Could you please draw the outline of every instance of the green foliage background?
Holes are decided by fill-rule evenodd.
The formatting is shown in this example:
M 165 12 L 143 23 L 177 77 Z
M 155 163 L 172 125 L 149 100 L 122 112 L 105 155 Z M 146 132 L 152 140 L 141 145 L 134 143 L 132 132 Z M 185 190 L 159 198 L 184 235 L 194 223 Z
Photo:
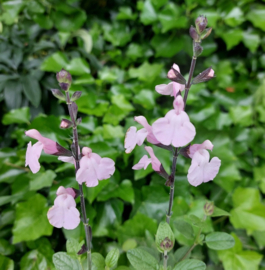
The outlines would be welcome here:
M 185 219 L 186 213 L 202 217 L 204 204 L 207 199 L 214 201 L 216 206 L 230 212 L 230 217 L 209 219 L 204 233 L 219 230 L 233 235 L 236 241 L 235 247 L 225 251 L 215 251 L 197 246 L 192 253 L 192 258 L 203 260 L 207 265 L 207 269 L 244 270 L 265 269 L 263 257 L 265 241 L 265 146 L 264 142 L 265 104 L 265 36 L 265 3 L 261 1 L 246 0 L 232 1 L 217 0 L 177 1 L 159 0 L 131 1 L 121 0 L 81 1 L 15 0 L 1 2 L 0 29 L 0 96 L 1 108 L 0 195 L 0 269 L 54 269 L 52 258 L 54 251 L 65 251 L 66 239 L 84 240 L 83 226 L 71 231 L 56 229 L 49 224 L 46 217 L 47 210 L 53 203 L 58 186 L 76 187 L 73 168 L 68 164 L 63 164 L 54 157 L 42 155 L 40 172 L 34 176 L 24 165 L 26 147 L 29 140 L 24 134 L 25 130 L 36 128 L 44 135 L 67 147 L 71 144 L 71 132 L 59 129 L 60 120 L 67 113 L 65 105 L 60 103 L 51 95 L 50 88 L 58 88 L 54 73 L 65 67 L 74 76 L 71 91 L 84 91 L 77 103 L 83 120 L 79 130 L 81 146 L 88 146 L 102 156 L 116 160 L 116 172 L 112 178 L 101 182 L 98 187 L 86 189 L 87 209 L 93 231 L 93 251 L 104 255 L 115 246 L 120 249 L 119 265 L 129 265 L 125 252 L 131 248 L 138 246 L 152 247 L 152 241 L 159 222 L 165 219 L 169 191 L 163 180 L 153 173 L 151 168 L 139 171 L 131 170 L 132 165 L 139 161 L 144 152 L 143 146 L 137 148 L 129 155 L 125 155 L 123 144 L 125 133 L 129 126 L 136 125 L 132 116 L 143 115 L 151 122 L 164 115 L 172 106 L 172 98 L 158 95 L 154 90 L 155 85 L 169 82 L 165 75 L 172 64 L 177 62 L 183 75 L 188 75 L 192 49 L 188 30 L 198 14 L 206 15 L 213 32 L 203 43 L 204 52 L 197 62 L 195 75 L 212 65 L 217 77 L 208 83 L 192 86 L 187 103 L 187 111 L 197 131 L 195 144 L 210 138 L 214 145 L 212 155 L 220 158 L 222 162 L 220 172 L 214 181 L 195 188 L 189 185 L 186 176 L 191 161 L 180 158 L 177 167 L 177 178 L 172 221 L 172 226 L 176 240 L 175 250 L 179 246 L 192 244 L 191 240 L 180 234 L 174 227 L 176 220 Z M 161 149 L 154 149 L 168 172 L 170 161 L 169 153 Z

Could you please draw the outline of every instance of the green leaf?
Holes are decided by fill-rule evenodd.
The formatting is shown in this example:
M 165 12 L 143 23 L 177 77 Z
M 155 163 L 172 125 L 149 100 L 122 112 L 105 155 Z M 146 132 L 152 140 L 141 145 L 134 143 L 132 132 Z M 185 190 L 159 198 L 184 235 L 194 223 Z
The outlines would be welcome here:
M 43 62 L 40 67 L 40 69 L 44 71 L 55 72 L 59 72 L 61 69 L 66 67 L 67 63 L 67 59 L 65 55 L 61 52 L 57 52 L 47 57 Z
M 72 258 L 64 252 L 58 252 L 53 255 L 53 262 L 57 270 L 82 270 L 82 268 L 78 260 Z
M 159 251 L 163 253 L 165 250 L 170 251 L 174 246 L 175 241 L 175 237 L 168 223 L 164 221 L 160 223 L 156 234 L 156 246 Z M 165 248 L 161 247 L 161 242 L 162 244 L 164 240 L 166 240 L 167 238 L 167 242 L 171 244 L 169 248 Z
M 0 239 L 0 254 L 4 255 L 7 256 L 5 255 L 10 255 L 14 253 L 15 249 L 15 247 L 8 242 L 8 241 L 4 239 Z
M 155 10 L 150 0 L 145 0 L 142 11 L 141 12 L 140 16 L 140 20 L 144 25 L 148 25 L 154 23 L 157 19 L 157 15 Z
M 182 261 L 177 264 L 173 269 L 174 270 L 205 270 L 206 268 L 206 266 L 204 262 L 194 259 L 189 259 Z
M 93 45 L 93 41 L 91 36 L 87 30 L 83 29 L 80 29 L 75 32 L 74 32 L 73 36 L 74 35 L 81 38 L 83 40 L 83 44 L 84 50 L 88 53 L 90 53 L 92 50 Z
M 259 269 L 259 265 L 262 259 L 262 255 L 258 254 L 257 252 L 251 251 L 243 251 L 242 249 L 242 245 L 238 237 L 233 233 L 232 234 L 235 239 L 235 246 L 231 249 L 222 251 L 218 251 L 218 255 L 223 264 L 225 270 L 249 270 L 249 269 L 253 270 L 257 270 Z
M 222 32 L 220 33 L 222 38 L 225 42 L 227 47 L 227 50 L 229 50 L 240 43 L 242 41 L 243 37 L 243 31 L 240 29 L 230 29 L 224 33 Z
M 92 263 L 94 267 L 95 265 L 95 270 L 104 270 L 105 268 L 105 260 L 103 256 L 99 253 L 92 253 Z M 92 269 L 94 270 L 94 268 Z
M 53 22 L 50 17 L 44 14 L 36 14 L 33 16 L 33 20 L 43 28 L 49 30 L 47 29 L 51 29 L 53 26 Z
M 250 106 L 234 106 L 230 108 L 230 115 L 234 123 L 243 126 L 248 126 L 252 124 L 253 122 L 253 114 L 252 107 Z
M 188 17 L 184 16 L 184 12 L 181 11 L 180 7 L 174 4 L 169 2 L 158 15 L 159 21 L 161 22 L 162 26 L 162 33 L 164 33 L 171 29 L 178 28 L 186 28 L 187 26 L 187 18 Z
M 149 64 L 148 62 L 144 62 L 140 67 L 136 68 L 130 68 L 129 71 L 129 76 L 132 78 L 138 78 L 142 81 L 147 81 L 150 83 L 154 81 L 160 74 L 163 66 L 162 64 Z
M 119 7 L 119 12 L 116 17 L 117 20 L 136 20 L 134 19 L 138 16 L 137 15 L 132 13 L 132 11 L 131 7 Z
M 78 76 L 90 73 L 90 69 L 89 66 L 85 60 L 81 58 L 75 58 L 71 60 L 69 64 L 66 65 L 65 69 L 72 75 L 76 75 Z
M 134 96 L 133 101 L 136 103 L 141 105 L 146 109 L 150 110 L 154 108 L 155 104 L 154 91 L 148 90 L 143 90 L 138 93 L 138 94 Z
M 87 17 L 85 11 L 83 10 L 75 9 L 69 14 L 64 13 L 61 11 L 56 11 L 52 12 L 52 17 L 55 27 L 60 31 L 64 32 L 68 32 L 75 31 L 82 27 L 82 26 L 86 20 Z
M 133 239 L 129 239 L 125 241 L 122 246 L 122 250 L 126 252 L 131 249 L 133 249 L 137 247 L 137 242 Z
M 263 231 L 265 226 L 265 207 L 260 201 L 260 194 L 258 189 L 250 188 L 244 188 L 238 187 L 235 191 L 233 195 L 233 201 L 234 207 L 230 213 L 230 221 L 235 228 L 239 228 L 246 229 L 250 231 L 254 231 L 255 230 L 259 231 Z
M 235 243 L 234 238 L 230 235 L 226 233 L 222 232 L 215 232 L 208 234 L 205 239 L 205 241 L 208 247 L 215 250 L 220 250 L 229 249 L 233 247 Z
M 252 22 L 254 26 L 259 28 L 264 31 L 265 31 L 265 9 L 264 5 L 258 5 L 254 7 L 253 7 L 246 16 L 247 19 Z
M 0 269 L 7 270 L 14 270 L 14 261 L 0 254 Z
M 46 205 L 46 198 L 39 194 L 34 195 L 36 196 L 31 197 L 28 201 L 19 203 L 16 206 L 16 218 L 12 232 L 13 232 L 13 243 L 17 243 L 23 241 L 35 240 L 36 239 L 43 235 L 51 235 L 53 227 L 49 223 L 47 218 L 47 214 L 48 208 Z
M 257 49 L 260 44 L 261 40 L 259 35 L 254 33 L 254 32 L 247 31 L 243 33 L 243 42 L 246 47 L 253 53 L 256 52 Z
M 27 99 L 31 102 L 33 106 L 38 107 L 40 103 L 41 99 L 41 91 L 38 80 L 35 78 L 29 75 L 25 75 L 22 79 L 23 90 L 25 95 L 26 95 Z
M 239 25 L 243 22 L 245 21 L 244 13 L 242 11 L 239 7 L 235 7 L 225 16 L 224 20 L 226 24 L 232 27 L 238 26 Z
M 15 124 L 19 124 L 23 123 L 30 124 L 29 119 L 30 121 L 30 117 L 29 108 L 27 107 L 23 107 L 23 108 L 11 110 L 11 111 L 7 113 L 3 116 L 2 123 L 5 125 Z
M 148 270 L 156 270 L 157 262 L 155 258 L 146 251 L 140 248 L 136 248 L 136 249 L 129 250 L 127 253 L 127 257 L 131 264 L 135 269 Z
M 183 220 L 176 220 L 175 222 L 175 226 L 177 230 L 187 238 L 190 239 L 194 239 L 194 232 L 192 226 L 188 223 Z
M 48 266 L 45 257 L 37 250 L 32 250 L 24 255 L 21 260 L 20 264 L 21 270 L 38 270 L 47 269 Z
M 34 174 L 33 178 L 34 179 L 30 181 L 30 190 L 38 190 L 44 187 L 49 187 L 52 185 L 53 181 L 56 177 L 56 175 L 53 171 L 49 170 L 48 170 L 44 172 L 39 172 L 38 174 Z
M 215 206 L 214 209 L 214 211 L 212 215 L 211 216 L 211 217 L 224 216 L 230 216 L 230 213 Z
M 107 255 L 105 261 L 106 266 L 110 268 L 114 267 L 117 263 L 119 258 L 119 249 L 115 248 L 111 250 Z
M 21 107 L 22 95 L 21 96 L 22 90 L 22 86 L 20 82 L 18 81 L 7 81 L 5 84 L 4 92 L 4 96 L 6 104 L 9 109 L 16 109 L 20 107 Z
M 183 38 L 179 37 L 176 35 L 156 35 L 152 38 L 151 43 L 152 47 L 155 49 L 156 53 L 155 57 L 172 57 L 184 48 L 184 42 Z M 148 71 L 148 69 L 145 70 Z

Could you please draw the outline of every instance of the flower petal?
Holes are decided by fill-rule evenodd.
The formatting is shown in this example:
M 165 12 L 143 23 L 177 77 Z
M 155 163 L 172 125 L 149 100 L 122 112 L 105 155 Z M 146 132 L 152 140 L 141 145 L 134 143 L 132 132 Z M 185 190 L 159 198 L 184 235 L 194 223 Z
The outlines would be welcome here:
M 35 143 L 32 147 L 32 145 L 30 141 L 28 144 L 26 155 L 26 159 L 25 166 L 29 166 L 30 170 L 35 174 L 36 173 L 40 170 L 40 164 L 38 160 L 39 160 L 43 148 L 43 144 L 40 142 Z
M 160 171 L 161 163 L 155 155 L 153 150 L 152 147 L 146 146 L 145 149 L 149 154 L 151 158 L 151 162 L 153 170 L 158 172 Z
M 137 170 L 144 169 L 142 168 L 146 169 L 149 164 L 151 163 L 151 159 L 147 157 L 149 156 L 145 155 L 144 155 L 137 164 L 135 164 L 132 168 L 132 169 Z

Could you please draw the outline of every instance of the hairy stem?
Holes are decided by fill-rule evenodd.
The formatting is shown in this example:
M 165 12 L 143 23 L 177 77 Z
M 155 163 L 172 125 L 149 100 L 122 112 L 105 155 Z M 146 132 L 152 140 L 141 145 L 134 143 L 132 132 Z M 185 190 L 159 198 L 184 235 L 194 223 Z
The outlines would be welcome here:
M 92 269 L 91 250 L 91 236 L 89 231 L 89 227 L 88 220 L 86 214 L 85 202 L 84 197 L 82 184 L 80 185 L 79 183 L 80 198 L 82 215 L 83 219 L 83 224 L 85 229 L 86 239 L 87 255 L 87 259 L 88 269 L 90 270 Z M 73 124 L 73 137 L 75 149 L 74 158 L 75 158 L 76 166 L 75 172 L 76 174 L 79 168 L 80 168 L 79 155 L 78 135 L 77 131 L 77 127 L 72 106 L 72 101 L 71 103 L 69 93 L 67 90 L 66 95 L 68 108 L 70 117 Z
M 164 265 L 164 270 L 167 270 L 167 262 L 168 258 L 167 251 L 164 251 L 164 260 L 163 267 Z

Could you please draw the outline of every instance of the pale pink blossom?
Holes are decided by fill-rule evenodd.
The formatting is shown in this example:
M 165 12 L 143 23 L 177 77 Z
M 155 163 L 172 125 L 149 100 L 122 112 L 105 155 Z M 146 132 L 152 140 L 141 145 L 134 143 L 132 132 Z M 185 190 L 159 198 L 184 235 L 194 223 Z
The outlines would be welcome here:
M 97 186 L 99 182 L 97 181 L 110 178 L 110 177 L 115 171 L 115 164 L 113 160 L 109 158 L 101 158 L 98 154 L 94 153 L 93 154 L 91 149 L 87 147 L 83 147 L 82 152 L 83 156 L 80 161 L 80 168 L 77 172 L 76 177 L 78 183 L 81 184 L 85 182 L 87 187 L 92 187 Z
M 68 230 L 70 230 L 74 229 L 79 225 L 80 221 L 80 214 L 76 207 L 76 203 L 74 199 L 75 195 L 75 191 L 70 188 L 65 189 L 64 187 L 60 187 L 57 191 L 57 197 L 54 202 L 54 206 L 51 207 L 48 212 L 47 215 L 50 224 L 57 228 L 62 228 L 62 227 Z
M 214 77 L 214 70 L 212 69 L 211 68 L 208 74 L 208 77 Z
M 211 149 L 213 149 L 213 145 L 210 140 L 206 140 L 201 144 L 194 144 L 189 147 L 188 154 L 190 158 L 192 158 L 196 151 L 203 149 L 213 150 Z
M 149 157 L 146 155 L 143 156 L 138 163 L 133 166 L 132 169 L 137 170 L 144 169 L 144 171 L 151 162 L 152 166 L 152 167 L 154 171 L 160 172 L 161 164 L 161 163 L 155 155 L 153 150 L 152 147 L 146 146 L 145 149 L 149 154 L 151 158 L 147 158 Z
M 145 117 L 143 116 L 138 116 L 134 118 L 136 122 L 137 122 L 143 126 L 144 128 L 141 129 L 137 131 L 137 128 L 133 126 L 129 128 L 126 134 L 125 139 L 124 146 L 126 150 L 127 151 L 124 152 L 129 153 L 135 148 L 136 144 L 140 146 L 140 144 L 141 146 L 147 137 L 147 141 L 153 144 L 158 144 L 160 143 L 155 137 L 152 130 L 152 126 L 149 125 Z
M 157 85 L 155 88 L 155 90 L 159 93 L 163 95 L 168 95 L 176 97 L 176 95 L 180 92 L 178 91 L 183 91 L 185 89 L 185 85 L 180 84 L 176 82 L 170 82 L 169 84 L 165 84 Z
M 175 99 L 173 103 L 174 109 L 169 111 L 164 117 L 159 119 L 153 123 L 152 128 L 153 133 L 156 139 L 166 146 L 171 144 L 175 147 L 180 147 L 184 146 L 189 143 L 194 139 L 196 132 L 195 128 L 191 122 L 188 116 L 184 110 L 184 104 L 183 99 L 179 94 Z
M 219 170 L 221 164 L 221 160 L 220 159 L 216 157 L 212 158 L 210 162 L 209 163 L 210 156 L 207 150 L 203 149 L 201 149 L 197 151 L 193 154 L 191 165 L 188 171 L 188 175 L 187 177 L 190 184 L 194 186 L 197 186 L 203 183 L 205 183 L 215 178 Z
M 41 153 L 43 149 L 45 153 L 53 155 L 57 153 L 58 152 L 57 147 L 57 143 L 50 139 L 43 137 L 36 129 L 32 129 L 25 132 L 26 135 L 39 141 L 32 146 L 31 142 L 29 142 L 26 154 L 26 159 L 25 166 L 29 166 L 31 170 L 33 173 L 37 173 L 40 169 L 39 158 L 41 154 Z
M 167 77 L 170 79 L 174 79 L 176 76 L 174 72 L 173 68 L 178 71 L 179 73 L 180 71 L 180 69 L 178 65 L 174 63 L 173 66 L 174 67 L 170 69 L 167 74 Z

